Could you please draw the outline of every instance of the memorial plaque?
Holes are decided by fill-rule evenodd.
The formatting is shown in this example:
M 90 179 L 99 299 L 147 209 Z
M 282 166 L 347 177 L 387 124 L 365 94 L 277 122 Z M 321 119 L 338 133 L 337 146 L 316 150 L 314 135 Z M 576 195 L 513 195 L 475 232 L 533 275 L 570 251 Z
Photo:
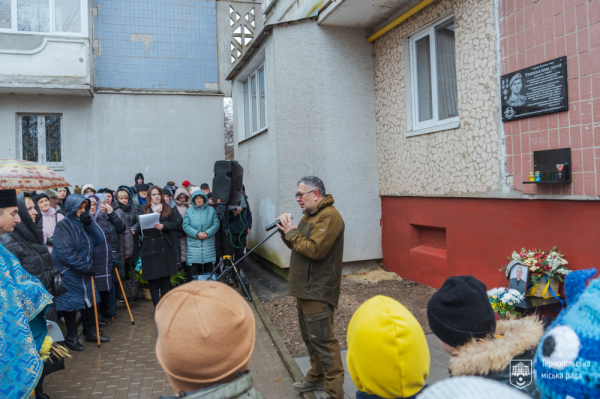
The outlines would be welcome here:
M 567 65 L 567 57 L 562 57 L 501 76 L 501 90 L 502 120 L 505 122 L 568 110 Z

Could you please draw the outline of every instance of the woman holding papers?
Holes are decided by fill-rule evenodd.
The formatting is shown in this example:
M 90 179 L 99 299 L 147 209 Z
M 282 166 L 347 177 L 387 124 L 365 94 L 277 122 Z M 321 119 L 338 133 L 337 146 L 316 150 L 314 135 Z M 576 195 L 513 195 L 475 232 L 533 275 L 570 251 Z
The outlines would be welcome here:
M 149 281 L 149 288 L 154 306 L 156 307 L 161 297 L 165 295 L 170 289 L 170 276 L 177 274 L 178 270 L 175 242 L 178 237 L 178 229 L 181 223 L 181 218 L 176 217 L 172 208 L 165 203 L 160 187 L 154 186 L 149 189 L 146 204 L 140 207 L 139 221 L 136 226 L 136 232 L 140 237 L 142 241 L 140 253 L 142 264 L 141 270 L 143 279 Z

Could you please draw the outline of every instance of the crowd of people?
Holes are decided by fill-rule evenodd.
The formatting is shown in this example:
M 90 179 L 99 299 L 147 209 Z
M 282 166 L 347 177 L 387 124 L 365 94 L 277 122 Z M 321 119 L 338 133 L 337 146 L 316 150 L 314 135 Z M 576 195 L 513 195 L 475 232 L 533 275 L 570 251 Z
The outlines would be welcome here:
M 256 334 L 254 314 L 246 300 L 228 285 L 213 281 L 192 281 L 172 289 L 168 277 L 184 268 L 189 277 L 210 271 L 219 255 L 216 243 L 224 211 L 243 225 L 237 244 L 252 225 L 246 195 L 240 208 L 228 210 L 212 204 L 209 187 L 191 188 L 187 181 L 182 189 L 168 183 L 164 189 L 143 183 L 143 176 L 137 175 L 135 187 L 120 186 L 116 192 L 84 184 L 82 194 L 54 192 L 14 194 L 14 190 L 0 190 L 0 256 L 1 288 L 0 332 L 5 336 L 3 354 L 14 367 L 1 368 L 0 396 L 28 398 L 34 386 L 37 398 L 46 398 L 41 389 L 46 364 L 35 356 L 45 343 L 45 317 L 64 318 L 68 332 L 67 346 L 74 350 L 82 350 L 76 334 L 75 316 L 78 310 L 82 315 L 87 340 L 95 342 L 98 338 L 91 324 L 94 292 L 103 316 L 116 318 L 114 276 L 133 267 L 133 260 L 141 258 L 142 274 L 151 285 L 158 336 L 155 354 L 177 396 L 192 399 L 264 398 L 254 386 L 249 370 Z M 537 315 L 503 320 L 495 313 L 487 297 L 486 286 L 473 276 L 450 276 L 431 298 L 426 308 L 429 327 L 449 356 L 450 378 L 428 386 L 431 356 L 423 328 L 411 312 L 398 301 L 378 295 L 364 302 L 354 314 L 347 329 L 347 369 L 358 390 L 356 399 L 404 398 L 421 399 L 501 399 L 600 398 L 599 354 L 600 330 L 600 279 L 595 279 L 595 268 L 569 273 L 565 283 L 567 306 L 548 328 Z M 296 227 L 287 213 L 278 217 L 282 241 L 292 249 L 289 293 L 297 299 L 299 327 L 310 356 L 311 368 L 304 381 L 296 381 L 292 387 L 299 392 L 324 390 L 320 399 L 343 398 L 344 373 L 339 344 L 333 331 L 333 313 L 339 302 L 344 233 L 344 224 L 321 180 L 311 175 L 298 182 L 296 198 L 305 215 Z M 140 215 L 157 213 L 159 221 L 150 228 L 141 229 Z M 60 270 L 67 293 L 61 292 L 54 270 Z M 29 373 L 19 373 L 17 364 L 30 364 Z M 52 297 L 58 314 L 51 315 Z
M 64 321 L 67 332 L 65 343 L 70 350 L 79 351 L 85 350 L 78 337 L 77 316 L 79 312 L 85 342 L 111 342 L 102 329 L 98 339 L 96 326 L 107 327 L 109 320 L 118 317 L 116 310 L 117 300 L 124 301 L 119 282 L 136 281 L 134 274 L 139 273 L 140 281 L 147 282 L 154 307 L 172 288 L 171 277 L 184 272 L 186 281 L 192 281 L 197 274 L 211 273 L 224 253 L 223 238 L 228 236 L 234 261 L 243 255 L 247 235 L 252 227 L 252 216 L 246 193 L 240 206 L 231 208 L 213 203 L 209 185 L 205 182 L 198 187 L 185 180 L 180 189 L 172 180 L 163 187 L 145 183 L 143 174 L 137 173 L 134 186 L 121 185 L 115 190 L 90 184 L 75 187 L 72 194 L 70 187 L 44 191 L 26 191 L 15 196 L 14 227 L 0 236 L 0 243 L 15 257 L 26 272 L 39 280 L 48 294 L 54 297 L 53 304 L 43 311 L 43 318 L 56 322 Z M 142 229 L 139 217 L 152 213 L 158 214 L 158 224 Z M 36 383 L 35 393 L 37 398 L 44 399 L 43 376 Z

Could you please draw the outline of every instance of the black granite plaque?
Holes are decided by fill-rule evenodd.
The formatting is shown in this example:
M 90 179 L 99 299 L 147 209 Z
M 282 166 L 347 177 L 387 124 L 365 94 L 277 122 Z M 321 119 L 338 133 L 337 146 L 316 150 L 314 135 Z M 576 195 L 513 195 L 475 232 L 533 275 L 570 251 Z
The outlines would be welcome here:
M 505 122 L 568 110 L 567 65 L 567 57 L 561 57 L 556 59 L 508 74 L 501 76 L 501 90 L 502 120 Z

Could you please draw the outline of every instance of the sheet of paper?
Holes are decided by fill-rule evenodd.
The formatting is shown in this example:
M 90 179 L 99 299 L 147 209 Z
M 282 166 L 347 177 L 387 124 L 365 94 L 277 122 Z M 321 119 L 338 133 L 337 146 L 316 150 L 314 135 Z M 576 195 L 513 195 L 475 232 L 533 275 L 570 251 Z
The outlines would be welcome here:
M 151 214 L 143 215 L 139 215 L 140 226 L 142 230 L 144 230 L 154 228 L 154 224 L 158 224 L 160 223 L 159 218 L 159 214 L 157 213 L 149 213 Z
M 47 334 L 52 338 L 54 342 L 59 342 L 64 341 L 64 337 L 60 328 L 57 323 L 54 322 L 49 320 L 46 320 L 47 324 Z

